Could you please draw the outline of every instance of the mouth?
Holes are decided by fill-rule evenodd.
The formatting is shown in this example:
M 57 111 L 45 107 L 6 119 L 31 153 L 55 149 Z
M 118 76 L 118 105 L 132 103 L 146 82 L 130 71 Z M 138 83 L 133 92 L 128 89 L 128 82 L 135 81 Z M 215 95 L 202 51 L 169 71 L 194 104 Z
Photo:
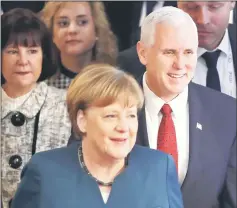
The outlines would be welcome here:
M 168 73 L 168 76 L 172 78 L 177 79 L 183 78 L 186 74 L 187 73 L 183 74 L 176 74 Z
M 212 32 L 204 31 L 198 31 L 198 34 L 201 35 L 208 35 L 212 34 Z
M 16 74 L 21 75 L 26 75 L 32 73 L 30 72 L 15 72 Z
M 77 40 L 71 39 L 73 40 L 67 40 L 66 43 L 78 43 L 83 42 L 81 40 Z
M 111 141 L 117 143 L 125 143 L 127 140 L 127 138 L 110 138 Z

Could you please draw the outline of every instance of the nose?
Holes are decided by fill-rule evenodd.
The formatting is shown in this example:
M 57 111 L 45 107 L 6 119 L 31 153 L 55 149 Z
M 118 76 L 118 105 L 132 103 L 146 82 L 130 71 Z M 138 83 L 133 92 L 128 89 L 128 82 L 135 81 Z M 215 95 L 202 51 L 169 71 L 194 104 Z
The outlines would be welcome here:
M 70 32 L 68 33 L 74 34 L 78 32 L 78 27 L 73 21 L 69 26 L 68 31 Z
M 202 8 L 201 7 L 198 13 L 196 23 L 199 25 L 205 25 L 209 23 L 210 23 L 210 15 L 208 9 L 205 7 Z
M 119 133 L 124 133 L 128 131 L 129 129 L 129 123 L 128 119 L 124 118 L 120 118 L 116 127 L 117 131 L 121 132 Z
M 24 66 L 28 64 L 28 57 L 26 53 L 22 51 L 20 51 L 19 54 L 19 65 L 20 65 Z
M 175 60 L 174 63 L 174 68 L 179 70 L 184 69 L 185 65 L 185 61 L 183 55 L 177 55 Z

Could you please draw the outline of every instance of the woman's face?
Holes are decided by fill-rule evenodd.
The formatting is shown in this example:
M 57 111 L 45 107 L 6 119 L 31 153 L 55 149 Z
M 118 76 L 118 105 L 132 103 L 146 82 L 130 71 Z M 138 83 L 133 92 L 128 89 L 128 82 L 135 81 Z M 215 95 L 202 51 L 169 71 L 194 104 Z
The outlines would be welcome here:
M 2 74 L 6 81 L 6 84 L 14 86 L 19 88 L 26 87 L 30 87 L 34 85 L 37 81 L 39 78 L 42 71 L 43 54 L 42 49 L 40 46 L 29 47 L 21 46 L 7 45 L 2 51 Z
M 69 3 L 65 3 L 56 13 L 54 17 L 53 24 L 53 40 L 62 55 L 71 55 L 69 56 L 81 55 L 89 51 L 91 51 L 95 44 L 96 38 L 94 21 L 92 15 L 90 6 L 88 2 L 71 2 Z
M 124 159 L 128 154 L 131 150 L 135 144 L 138 127 L 137 106 L 128 107 L 124 107 L 120 102 L 116 102 L 105 107 L 91 107 L 84 113 L 81 111 L 78 112 L 77 122 L 78 126 L 81 131 L 86 133 L 86 135 L 83 139 L 88 140 L 85 142 L 89 142 L 92 149 L 102 156 L 109 158 L 116 159 Z

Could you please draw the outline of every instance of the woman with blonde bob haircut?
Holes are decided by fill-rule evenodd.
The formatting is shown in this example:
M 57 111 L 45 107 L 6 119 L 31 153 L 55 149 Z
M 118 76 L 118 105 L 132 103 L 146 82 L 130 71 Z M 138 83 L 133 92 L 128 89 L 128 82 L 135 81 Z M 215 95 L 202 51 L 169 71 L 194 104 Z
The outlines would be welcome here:
M 57 2 L 47 2 L 40 14 L 42 20 L 46 23 L 52 34 L 54 42 L 59 52 L 60 60 L 61 61 L 58 74 L 49 80 L 47 84 L 60 88 L 68 88 L 71 81 L 82 68 L 88 64 L 95 61 L 97 62 L 106 63 L 114 65 L 116 63 L 117 53 L 118 52 L 116 39 L 110 27 L 110 25 L 106 15 L 103 3 L 98 1 L 92 2 Z
M 73 81 L 68 89 L 67 100 L 70 117 L 73 127 L 74 133 L 81 136 L 81 140 L 77 143 L 73 143 L 67 147 L 36 154 L 25 167 L 22 174 L 22 179 L 14 199 L 12 208 L 22 207 L 27 208 L 37 207 L 38 208 L 62 208 L 66 207 L 75 208 L 93 207 L 100 208 L 107 207 L 112 208 L 132 208 L 130 207 L 142 208 L 147 207 L 182 208 L 183 204 L 175 166 L 173 158 L 159 151 L 135 145 L 138 127 L 138 112 L 143 106 L 143 96 L 142 91 L 138 84 L 132 76 L 112 66 L 105 64 L 92 64 L 84 68 Z

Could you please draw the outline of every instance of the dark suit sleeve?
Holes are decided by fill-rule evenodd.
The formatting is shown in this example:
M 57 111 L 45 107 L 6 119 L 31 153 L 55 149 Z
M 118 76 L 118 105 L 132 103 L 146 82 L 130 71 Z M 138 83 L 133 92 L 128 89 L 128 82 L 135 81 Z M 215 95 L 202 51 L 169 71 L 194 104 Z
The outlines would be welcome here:
M 11 208 L 40 208 L 40 175 L 36 164 L 29 162 L 24 168 L 21 175 L 21 181 L 11 204 Z
M 124 51 L 119 53 L 117 60 L 117 64 L 122 70 L 131 74 L 132 75 L 136 78 L 138 78 L 142 76 L 146 70 L 145 67 L 140 61 L 137 53 L 136 46 L 134 46 Z
M 181 188 L 178 181 L 178 176 L 174 162 L 171 156 L 169 154 L 168 157 L 168 164 L 167 181 L 167 186 L 169 202 L 169 208 L 183 208 L 183 201 L 181 192 Z
M 227 170 L 226 179 L 223 192 L 221 197 L 221 201 L 220 203 L 222 208 L 236 208 L 237 206 L 237 202 L 236 197 L 237 199 L 237 194 L 236 189 L 237 189 L 236 185 L 237 181 L 236 179 L 237 175 L 236 166 L 236 147 L 237 149 L 236 143 L 236 139 L 235 139 L 231 149 L 231 152 L 228 166 Z
M 131 67 L 128 60 L 129 59 L 127 51 L 123 51 L 119 53 L 117 59 L 117 64 L 122 70 L 127 71 L 128 71 L 128 68 Z

